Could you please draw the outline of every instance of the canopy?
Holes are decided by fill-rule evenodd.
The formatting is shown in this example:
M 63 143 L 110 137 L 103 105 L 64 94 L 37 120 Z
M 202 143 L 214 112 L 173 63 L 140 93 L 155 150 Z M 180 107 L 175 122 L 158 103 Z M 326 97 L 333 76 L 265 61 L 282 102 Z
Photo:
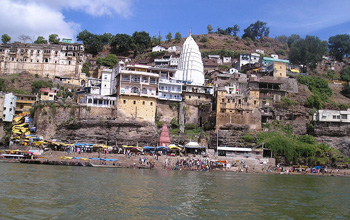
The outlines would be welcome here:
M 159 146 L 155 149 L 159 151 L 167 150 L 170 148 L 163 146 Z
M 190 142 L 184 146 L 186 147 L 184 148 L 205 148 L 201 146 L 196 142 Z
M 148 146 L 144 146 L 143 149 L 146 150 L 154 151 L 156 148 L 157 147 Z
M 168 148 L 172 150 L 181 150 L 181 148 L 175 145 L 169 145 Z
M 226 151 L 231 151 L 246 152 L 251 152 L 252 150 L 251 148 L 247 148 L 235 147 L 218 147 L 217 150 Z

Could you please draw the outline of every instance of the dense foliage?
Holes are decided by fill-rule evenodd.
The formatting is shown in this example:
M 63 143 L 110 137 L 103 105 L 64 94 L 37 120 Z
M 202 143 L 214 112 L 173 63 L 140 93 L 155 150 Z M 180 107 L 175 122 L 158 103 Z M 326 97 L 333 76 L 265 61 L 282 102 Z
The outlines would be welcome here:
M 329 50 L 330 54 L 334 56 L 337 59 L 335 60 L 342 61 L 344 57 L 345 56 L 349 56 L 350 54 L 350 35 L 348 34 L 339 34 L 329 38 L 328 43 Z
M 299 75 L 297 79 L 299 83 L 303 84 L 308 86 L 309 90 L 315 95 L 319 96 L 322 100 L 327 101 L 329 97 L 333 96 L 332 95 L 332 91 L 329 87 L 327 81 L 316 76 L 311 76 Z
M 2 42 L 5 44 L 7 44 L 10 40 L 11 42 L 11 37 L 7 34 L 3 34 L 1 38 Z
M 36 40 L 35 39 L 34 43 L 39 44 L 47 44 L 47 40 L 42 36 L 38 36 Z
M 290 49 L 289 56 L 291 63 L 298 65 L 302 65 L 303 69 L 303 72 L 306 72 L 307 68 L 315 69 L 317 65 L 317 63 L 321 61 L 322 60 L 322 56 L 327 52 L 327 42 L 323 41 L 321 41 L 318 37 L 314 36 L 306 36 L 306 38 L 297 40 L 292 44 Z
M 245 38 L 249 37 L 250 39 L 254 40 L 258 39 L 262 37 L 268 37 L 270 30 L 269 32 L 269 27 L 265 26 L 268 24 L 266 22 L 260 21 L 258 19 L 258 21 L 252 24 L 248 27 L 245 30 L 244 28 L 244 33 L 242 37 Z
M 32 82 L 32 93 L 38 93 L 41 88 L 52 88 L 53 86 L 53 82 L 51 81 L 40 80 L 36 80 Z
M 97 65 L 104 66 L 108 67 L 113 68 L 114 65 L 118 63 L 118 60 L 115 54 L 110 54 L 105 57 L 106 58 L 98 57 L 96 60 Z
M 60 37 L 59 39 L 57 34 L 52 34 L 50 35 L 49 36 L 49 42 L 53 44 L 58 44 L 60 40 Z
M 306 135 L 298 136 L 294 136 L 286 133 L 275 131 L 270 132 L 260 133 L 258 136 L 258 143 L 264 143 L 264 148 L 270 149 L 273 153 L 274 157 L 278 160 L 284 157 L 287 163 L 313 166 L 318 165 L 332 165 L 334 163 L 339 162 L 337 157 L 340 153 L 325 144 L 317 144 L 313 136 Z

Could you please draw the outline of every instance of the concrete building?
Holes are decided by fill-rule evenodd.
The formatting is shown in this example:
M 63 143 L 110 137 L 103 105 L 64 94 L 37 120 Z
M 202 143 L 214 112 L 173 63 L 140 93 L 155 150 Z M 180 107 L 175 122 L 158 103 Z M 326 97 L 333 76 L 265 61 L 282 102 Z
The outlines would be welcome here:
M 117 89 L 118 101 L 117 105 L 119 110 L 124 111 L 126 117 L 128 117 L 155 122 L 156 103 L 158 96 L 157 92 L 158 86 L 159 74 L 154 72 L 150 66 L 134 64 L 132 65 L 128 65 L 123 68 L 118 68 L 117 75 Z
M 111 108 L 115 108 L 117 100 L 117 99 L 118 98 L 109 96 L 93 95 L 87 95 L 79 99 L 79 104 L 92 107 L 98 107 Z
M 269 76 L 285 78 L 287 77 L 287 64 L 288 63 L 279 61 L 275 61 L 267 65 L 266 69 Z
M 37 74 L 42 77 L 56 78 L 54 76 L 63 76 L 78 77 L 81 71 L 82 65 L 86 60 L 86 55 L 84 51 L 84 47 L 82 44 L 61 42 L 58 44 L 33 44 L 16 42 L 11 44 L 4 44 L 0 45 L 0 75 L 9 75 L 26 71 L 32 74 Z
M 183 45 L 179 60 L 178 67 L 176 72 L 175 77 L 176 80 L 180 80 L 188 84 L 204 85 L 204 75 L 203 64 L 200 51 L 198 46 L 194 40 L 191 35 L 186 39 L 186 40 Z
M 153 66 L 152 70 L 154 73 L 158 73 L 160 77 L 159 79 L 158 92 L 158 98 L 159 100 L 178 101 L 182 101 L 182 82 L 179 80 L 175 80 L 174 76 L 176 71 L 175 69 L 170 69 L 154 67 Z
M 100 95 L 103 96 L 109 96 L 115 94 L 116 94 L 116 75 L 117 69 L 116 67 L 112 69 L 103 69 L 101 79 L 101 91 Z
M 40 91 L 40 101 L 54 101 L 57 94 L 55 90 L 48 88 L 41 88 Z
M 1 108 L 3 108 L 2 114 L 2 120 L 8 122 L 12 122 L 13 118 L 14 114 L 15 116 L 16 105 L 17 97 L 11 93 L 9 93 L 4 95 L 3 107 L 1 105 Z
M 314 121 L 328 123 L 350 123 L 350 109 L 346 110 L 348 111 L 329 110 L 319 110 L 314 113 L 313 118 Z
M 238 70 L 241 70 L 241 68 L 243 65 L 250 64 L 254 64 L 259 62 L 260 58 L 260 54 L 256 53 L 253 53 L 249 54 L 240 54 L 240 57 L 237 63 L 236 64 L 235 68 Z
M 20 94 L 16 94 L 17 98 L 16 107 L 15 111 L 17 112 L 15 113 L 28 112 L 29 112 L 32 107 L 37 101 L 37 95 L 30 95 Z
M 164 56 L 160 59 L 154 59 L 154 66 L 156 67 L 163 68 L 167 68 L 167 69 L 171 68 L 176 69 L 178 65 L 179 59 L 178 57 L 174 57 L 171 55 L 169 56 Z
M 160 45 L 159 45 L 152 47 L 152 52 L 158 52 L 164 51 L 168 50 L 164 47 Z
M 261 129 L 261 116 L 259 111 L 255 104 L 255 106 L 250 104 L 250 102 L 245 94 L 238 94 L 235 87 L 219 87 L 216 93 L 216 130 L 220 129 L 221 126 L 228 124 L 245 125 L 249 125 L 250 129 Z

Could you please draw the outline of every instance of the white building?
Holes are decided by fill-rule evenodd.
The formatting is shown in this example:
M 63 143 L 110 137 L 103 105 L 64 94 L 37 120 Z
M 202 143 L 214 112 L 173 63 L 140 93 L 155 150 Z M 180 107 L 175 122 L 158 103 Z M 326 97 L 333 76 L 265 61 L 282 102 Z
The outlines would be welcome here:
M 178 57 L 174 57 L 171 55 L 169 56 L 164 56 L 160 59 L 154 59 L 154 63 L 156 67 L 173 68 L 177 68 L 179 60 L 179 58 Z
M 175 78 L 176 80 L 180 80 L 186 83 L 186 84 L 190 84 L 203 85 L 204 83 L 204 69 L 200 51 L 198 46 L 194 40 L 191 35 L 186 39 L 186 40 L 183 45 L 179 61 L 177 70 L 175 74 Z
M 5 94 L 4 98 L 4 102 L 3 111 L 2 120 L 8 122 L 12 122 L 15 112 L 17 97 L 11 93 L 7 93 L 9 94 Z
M 253 53 L 249 54 L 240 54 L 240 56 L 239 60 L 236 64 L 236 69 L 241 70 L 241 68 L 243 65 L 250 64 L 258 63 L 260 59 L 260 54 L 256 53 Z
M 112 69 L 103 69 L 101 79 L 101 96 L 109 96 L 115 94 L 116 94 L 116 67 Z
M 116 104 L 117 99 L 118 98 L 109 96 L 91 95 L 87 95 L 85 96 L 79 100 L 79 103 L 82 105 L 93 107 L 99 107 L 110 108 L 114 108 Z
M 313 118 L 314 121 L 323 122 L 335 122 L 346 123 L 350 123 L 350 109 L 346 110 L 348 111 L 327 110 L 319 110 L 314 113 Z
M 159 52 L 164 51 L 167 49 L 165 47 L 158 45 L 153 47 L 152 48 L 152 52 Z
M 168 48 L 168 52 L 173 53 L 177 53 L 181 52 L 181 47 L 177 46 L 172 46 Z
M 181 101 L 182 99 L 182 82 L 179 80 L 175 80 L 174 77 L 176 71 L 177 70 L 169 68 L 171 69 L 159 68 L 155 67 L 151 69 L 155 72 L 158 72 L 160 77 L 158 87 L 158 99 L 162 100 L 177 101 Z

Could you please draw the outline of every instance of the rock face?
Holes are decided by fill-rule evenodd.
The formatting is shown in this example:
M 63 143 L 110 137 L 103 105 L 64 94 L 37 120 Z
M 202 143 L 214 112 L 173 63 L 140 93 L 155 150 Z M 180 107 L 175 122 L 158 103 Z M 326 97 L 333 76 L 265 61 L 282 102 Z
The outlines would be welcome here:
M 243 143 L 239 138 L 249 130 L 249 126 L 247 125 L 238 125 L 228 124 L 226 125 L 221 127 L 216 134 L 213 130 L 210 134 L 210 141 L 207 148 L 214 149 L 218 146 L 246 147 L 249 146 L 249 143 Z
M 55 107 L 54 112 L 52 107 L 45 107 L 37 110 L 35 116 L 34 122 L 37 127 L 37 135 L 42 136 L 46 139 L 55 139 L 67 143 L 74 143 L 78 142 L 89 143 L 98 143 L 110 145 L 124 145 L 122 144 L 143 146 L 146 145 L 151 145 L 155 146 L 159 137 L 155 123 L 124 119 L 115 109 L 100 108 L 90 107 L 73 106 L 71 107 Z
M 325 143 L 334 148 L 340 151 L 347 156 L 350 157 L 350 125 L 348 124 L 332 123 L 315 123 L 314 126 L 314 135 L 317 141 L 321 143 Z

